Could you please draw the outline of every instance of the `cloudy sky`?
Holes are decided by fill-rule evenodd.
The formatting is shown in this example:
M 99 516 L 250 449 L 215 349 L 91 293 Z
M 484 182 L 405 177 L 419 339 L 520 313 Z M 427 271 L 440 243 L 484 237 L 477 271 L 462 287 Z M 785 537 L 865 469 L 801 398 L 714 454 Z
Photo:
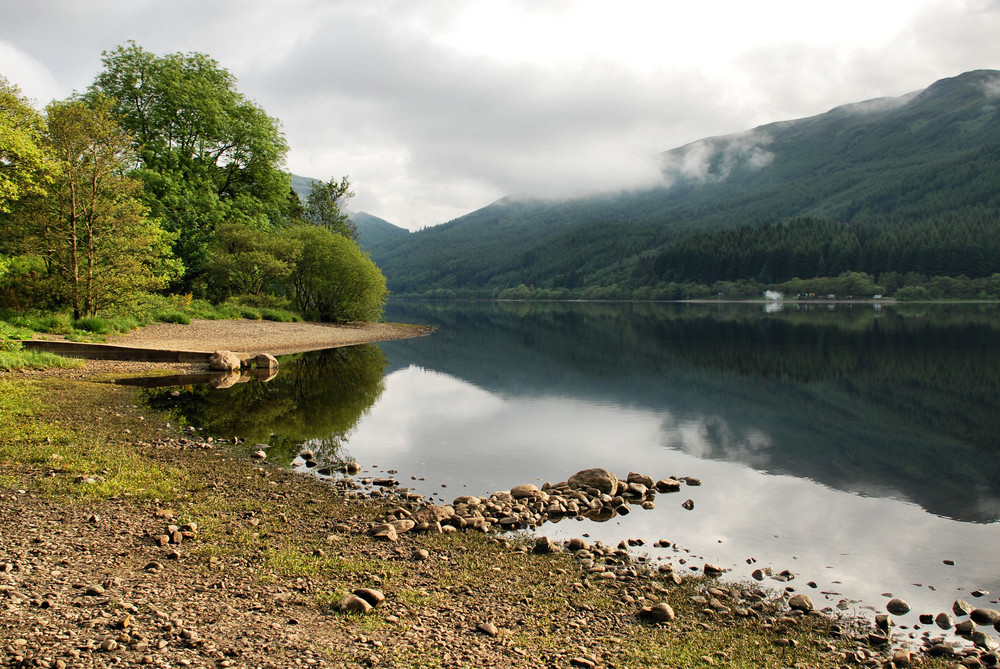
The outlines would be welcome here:
M 655 154 L 704 137 L 738 132 L 768 122 L 817 114 L 843 103 L 906 93 L 972 69 L 1000 69 L 1000 0 L 840 0 L 836 3 L 795 0 L 616 0 L 194 0 L 0 0 L 0 72 L 41 105 L 85 89 L 99 70 L 101 53 L 131 39 L 155 54 L 195 51 L 210 54 L 237 77 L 240 91 L 280 120 L 291 148 L 286 165 L 294 173 L 321 179 L 349 175 L 357 196 L 350 205 L 412 230 L 446 221 L 506 196 L 564 197 L 591 191 L 638 187 L 657 179 Z

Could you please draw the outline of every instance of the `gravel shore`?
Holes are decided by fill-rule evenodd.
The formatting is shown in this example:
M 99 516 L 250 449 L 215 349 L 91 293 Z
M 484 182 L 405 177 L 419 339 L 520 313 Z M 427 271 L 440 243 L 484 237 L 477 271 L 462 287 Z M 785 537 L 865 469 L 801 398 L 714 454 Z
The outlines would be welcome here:
M 108 338 L 107 343 L 122 346 L 182 351 L 211 352 L 218 350 L 229 350 L 235 353 L 269 353 L 273 355 L 294 353 L 426 335 L 431 328 L 391 323 L 329 324 L 308 322 L 288 323 L 247 320 L 194 320 L 189 325 L 160 323 L 138 329 L 128 334 Z

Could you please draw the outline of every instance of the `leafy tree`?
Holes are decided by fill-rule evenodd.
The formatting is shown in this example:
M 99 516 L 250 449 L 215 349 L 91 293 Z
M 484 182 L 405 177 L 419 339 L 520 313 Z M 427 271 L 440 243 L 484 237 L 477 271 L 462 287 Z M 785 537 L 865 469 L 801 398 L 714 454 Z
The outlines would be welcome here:
M 261 294 L 268 285 L 290 274 L 302 249 L 296 241 L 269 231 L 255 229 L 241 223 L 221 223 L 216 229 L 216 235 L 210 247 L 211 266 L 209 275 L 216 298 L 221 300 L 232 294 L 257 296 Z
M 51 176 L 52 165 L 44 150 L 45 123 L 41 114 L 32 107 L 29 101 L 20 94 L 19 88 L 0 75 L 0 214 L 10 213 L 13 203 L 26 196 L 43 194 Z
M 300 245 L 301 254 L 289 278 L 290 293 L 296 308 L 322 320 L 337 321 L 371 321 L 380 319 L 388 294 L 385 277 L 364 251 L 351 239 L 326 228 L 313 225 L 296 225 L 285 230 L 282 234 Z
M 117 124 L 110 99 L 97 97 L 89 104 L 81 99 L 51 103 L 47 109 L 49 134 L 48 143 L 58 170 L 46 196 L 37 196 L 18 214 L 17 223 L 26 250 L 44 258 L 60 296 L 72 305 L 75 318 L 94 314 L 113 303 L 121 303 L 144 291 L 163 288 L 182 268 L 170 255 L 170 238 L 148 214 L 140 199 L 142 184 L 124 174 L 134 163 L 131 136 Z
M 358 233 L 356 226 L 351 221 L 343 206 L 354 194 L 350 189 L 349 178 L 345 176 L 338 182 L 332 177 L 328 182 L 312 181 L 311 186 L 311 191 L 307 198 L 304 217 L 308 222 L 324 227 L 357 241 Z
M 287 145 L 277 122 L 236 90 L 236 78 L 208 55 L 197 53 L 178 53 L 159 57 L 130 42 L 104 54 L 104 67 L 87 94 L 92 97 L 103 94 L 116 99 L 115 111 L 128 131 L 132 132 L 140 163 L 135 175 L 145 183 L 145 202 L 167 230 L 178 233 L 174 249 L 188 268 L 183 287 L 203 292 L 209 253 L 208 248 L 216 227 L 225 221 L 261 226 L 285 219 L 290 201 L 290 176 L 282 170 Z

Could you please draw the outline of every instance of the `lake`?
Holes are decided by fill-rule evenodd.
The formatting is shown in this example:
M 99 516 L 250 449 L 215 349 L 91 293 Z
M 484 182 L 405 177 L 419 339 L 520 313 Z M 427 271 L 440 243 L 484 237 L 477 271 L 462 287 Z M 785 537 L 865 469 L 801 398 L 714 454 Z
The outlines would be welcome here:
M 710 562 L 731 569 L 728 578 L 747 579 L 755 569 L 789 570 L 797 576 L 791 582 L 764 581 L 776 590 L 787 586 L 809 594 L 817 604 L 859 612 L 884 606 L 890 595 L 908 600 L 914 611 L 896 620 L 900 625 L 917 625 L 917 614 L 949 611 L 956 596 L 983 607 L 996 602 L 1000 586 L 1000 316 L 997 305 L 746 304 L 399 302 L 389 304 L 385 320 L 429 324 L 439 329 L 428 337 L 286 357 L 276 378 L 218 390 L 203 385 L 147 390 L 150 402 L 188 425 L 270 446 L 271 460 L 297 465 L 296 453 L 308 446 L 323 463 L 355 458 L 369 476 L 396 470 L 403 486 L 447 503 L 458 495 L 484 495 L 519 484 L 563 481 L 581 468 L 604 467 L 623 477 L 629 472 L 698 477 L 704 485 L 656 496 L 656 506 L 600 523 L 567 519 L 538 529 L 552 538 L 583 536 L 613 544 L 633 538 L 644 542 L 632 550 L 688 568 Z

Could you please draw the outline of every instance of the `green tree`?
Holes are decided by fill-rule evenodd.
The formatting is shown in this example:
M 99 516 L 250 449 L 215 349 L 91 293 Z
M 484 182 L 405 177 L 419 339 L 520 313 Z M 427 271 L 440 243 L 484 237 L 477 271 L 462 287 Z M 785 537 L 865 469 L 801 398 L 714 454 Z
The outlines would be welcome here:
M 380 319 L 388 294 L 385 277 L 364 251 L 351 239 L 326 228 L 312 225 L 295 225 L 283 231 L 284 236 L 299 243 L 301 254 L 289 278 L 289 292 L 296 308 L 319 319 L 338 322 L 351 321 L 372 321 Z
M 46 195 L 37 197 L 18 214 L 18 230 L 22 233 L 25 250 L 43 257 L 62 297 L 73 307 L 75 318 L 94 314 L 112 304 L 125 302 L 140 292 L 163 288 L 182 268 L 172 257 L 169 248 L 171 239 L 148 214 L 140 199 L 142 184 L 124 174 L 135 162 L 130 135 L 117 124 L 109 98 L 97 97 L 90 103 L 80 99 L 51 103 L 47 109 L 49 134 L 47 141 L 58 170 Z
M 222 300 L 232 294 L 259 296 L 272 283 L 289 276 L 302 250 L 296 241 L 269 231 L 255 229 L 241 223 L 223 223 L 216 227 L 215 238 L 210 246 L 211 265 L 209 274 L 216 299 Z
M 210 244 L 217 226 L 225 221 L 248 224 L 260 228 L 286 219 L 289 204 L 290 176 L 282 169 L 287 146 L 277 121 L 236 90 L 236 78 L 208 55 L 197 53 L 178 53 L 159 57 L 130 42 L 102 55 L 104 68 L 91 87 L 88 96 L 106 95 L 116 99 L 115 111 L 132 134 L 140 163 L 135 175 L 145 183 L 145 202 L 167 230 L 178 233 L 174 249 L 188 268 L 183 287 L 204 292 Z
M 41 114 L 33 108 L 28 100 L 21 95 L 19 88 L 0 75 L 0 214 L 10 213 L 14 203 L 27 196 L 44 194 L 46 185 L 51 179 L 52 164 L 44 150 L 45 123 Z
M 311 190 L 307 198 L 304 214 L 304 218 L 309 222 L 329 229 L 357 241 L 358 235 L 357 229 L 344 209 L 347 200 L 354 196 L 349 184 L 348 177 L 344 176 L 338 183 L 333 177 L 328 182 L 312 181 Z

